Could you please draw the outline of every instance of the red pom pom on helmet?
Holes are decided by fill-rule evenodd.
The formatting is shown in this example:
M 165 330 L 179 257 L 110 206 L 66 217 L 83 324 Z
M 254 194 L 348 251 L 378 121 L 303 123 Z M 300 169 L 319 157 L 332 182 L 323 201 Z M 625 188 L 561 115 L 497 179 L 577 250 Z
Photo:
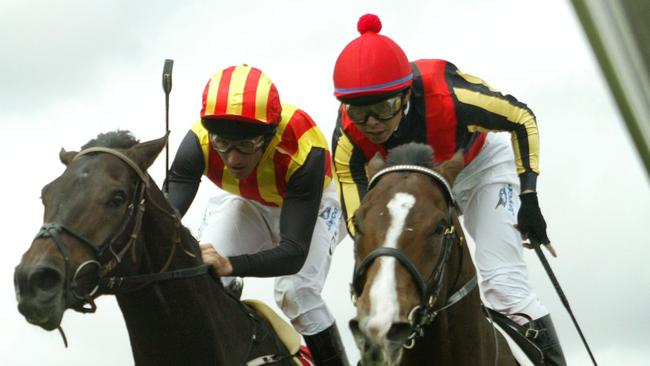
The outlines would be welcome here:
M 368 32 L 379 33 L 382 28 L 382 24 L 378 16 L 374 14 L 366 14 L 360 17 L 357 25 L 357 29 L 362 35 Z

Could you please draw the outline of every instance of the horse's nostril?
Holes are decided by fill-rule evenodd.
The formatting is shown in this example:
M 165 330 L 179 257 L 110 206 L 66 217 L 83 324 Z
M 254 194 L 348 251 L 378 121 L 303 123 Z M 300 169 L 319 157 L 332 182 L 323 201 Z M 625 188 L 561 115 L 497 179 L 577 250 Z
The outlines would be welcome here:
M 392 325 L 386 336 L 389 341 L 395 343 L 404 343 L 411 334 L 412 329 L 410 323 L 404 322 L 397 322 L 392 324 Z
M 369 353 L 369 359 L 373 362 L 377 363 L 381 361 L 382 361 L 382 350 L 379 346 L 375 345 L 373 345 L 369 350 L 368 355 Z
M 62 282 L 62 276 L 60 272 L 52 268 L 44 267 L 40 267 L 34 271 L 34 273 L 30 276 L 32 284 L 35 290 L 39 291 L 48 292 L 52 290 L 57 288 Z

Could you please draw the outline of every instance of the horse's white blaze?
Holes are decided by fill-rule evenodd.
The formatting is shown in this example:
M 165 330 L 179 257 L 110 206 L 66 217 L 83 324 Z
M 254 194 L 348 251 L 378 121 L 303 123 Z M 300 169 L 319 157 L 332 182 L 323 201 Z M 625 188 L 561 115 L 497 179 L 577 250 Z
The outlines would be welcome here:
M 385 337 L 393 322 L 399 320 L 399 306 L 398 295 L 396 290 L 395 259 L 391 257 L 378 257 L 380 267 L 371 287 L 370 292 L 370 312 L 366 322 L 362 322 L 362 326 L 365 325 L 365 333 L 379 339 Z M 415 203 L 415 197 L 410 194 L 399 192 L 388 202 L 387 207 L 391 216 L 390 225 L 386 233 L 385 240 L 383 244 L 384 247 L 396 248 L 400 236 L 404 229 L 405 221 L 408 214 Z

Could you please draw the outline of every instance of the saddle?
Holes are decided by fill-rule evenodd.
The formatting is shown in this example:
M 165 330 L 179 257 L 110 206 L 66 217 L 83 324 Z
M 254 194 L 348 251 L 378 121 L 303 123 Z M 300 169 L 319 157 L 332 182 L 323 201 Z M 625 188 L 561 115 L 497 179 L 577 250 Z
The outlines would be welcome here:
M 296 366 L 310 366 L 314 365 L 311 355 L 307 347 L 301 345 L 301 335 L 288 323 L 283 319 L 270 307 L 261 301 L 250 299 L 241 301 L 246 305 L 255 311 L 257 315 L 266 320 L 271 326 L 280 340 L 284 345 L 293 359 Z M 263 365 L 269 363 L 274 355 L 268 355 L 247 362 L 247 366 L 254 366 Z

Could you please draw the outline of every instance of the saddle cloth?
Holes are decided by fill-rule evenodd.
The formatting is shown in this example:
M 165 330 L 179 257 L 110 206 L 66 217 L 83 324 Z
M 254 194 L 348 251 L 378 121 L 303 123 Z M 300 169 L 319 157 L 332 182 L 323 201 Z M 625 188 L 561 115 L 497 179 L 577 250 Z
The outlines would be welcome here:
M 243 302 L 257 312 L 257 314 L 267 320 L 280 340 L 287 349 L 290 354 L 294 355 L 293 360 L 297 366 L 310 366 L 314 365 L 311 355 L 307 347 L 301 345 L 301 335 L 287 322 L 283 319 L 270 307 L 261 301 L 252 299 L 243 300 Z

